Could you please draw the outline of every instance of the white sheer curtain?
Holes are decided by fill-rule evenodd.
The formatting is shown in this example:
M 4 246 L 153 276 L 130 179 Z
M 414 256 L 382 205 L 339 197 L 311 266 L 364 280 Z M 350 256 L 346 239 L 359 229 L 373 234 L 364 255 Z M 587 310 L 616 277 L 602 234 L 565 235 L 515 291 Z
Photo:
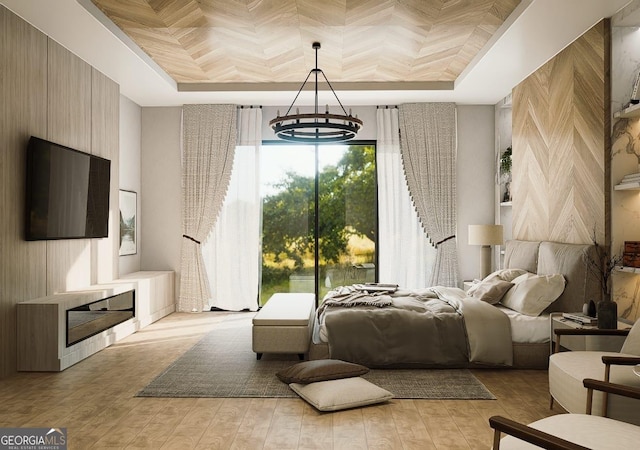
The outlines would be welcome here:
M 258 108 L 239 108 L 238 113 L 238 139 L 229 188 L 220 214 L 202 250 L 211 290 L 210 306 L 225 310 L 238 311 L 246 309 L 253 311 L 258 310 L 258 294 L 260 278 L 261 256 L 260 240 L 261 206 L 259 190 L 260 185 L 259 170 L 259 151 L 261 143 L 261 132 L 262 110 Z
M 399 107 L 399 119 L 401 134 L 401 149 L 404 168 L 410 193 L 421 222 L 437 251 L 436 259 L 429 285 L 458 286 L 459 273 L 457 257 L 456 231 L 457 221 L 456 180 L 456 155 L 457 151 L 455 103 L 420 103 L 418 104 L 404 104 Z
M 378 108 L 377 113 L 377 126 L 378 134 L 376 152 L 378 184 L 379 224 L 378 232 L 379 276 L 380 282 L 394 283 L 407 288 L 417 288 L 430 286 L 429 282 L 436 253 L 429 241 L 421 225 L 410 197 L 403 169 L 400 144 L 398 109 L 394 108 Z
M 236 141 L 236 105 L 184 105 L 183 110 L 182 197 L 182 233 L 180 292 L 178 303 L 178 311 L 199 312 L 206 307 L 210 294 L 209 286 L 201 250 L 201 244 L 208 236 L 221 208 L 230 178 Z

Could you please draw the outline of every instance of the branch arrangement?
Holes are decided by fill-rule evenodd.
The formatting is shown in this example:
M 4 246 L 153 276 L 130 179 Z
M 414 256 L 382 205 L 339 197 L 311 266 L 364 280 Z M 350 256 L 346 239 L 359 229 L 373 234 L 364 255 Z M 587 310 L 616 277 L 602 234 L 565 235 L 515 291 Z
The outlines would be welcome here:
M 585 263 L 590 273 L 591 273 L 598 278 L 602 291 L 604 300 L 610 299 L 611 277 L 616 266 L 619 266 L 622 261 L 622 257 L 619 255 L 610 255 L 609 250 L 603 246 L 598 244 L 595 237 L 595 229 L 592 240 L 592 241 L 596 249 L 596 256 L 595 260 L 590 254 L 585 254 Z

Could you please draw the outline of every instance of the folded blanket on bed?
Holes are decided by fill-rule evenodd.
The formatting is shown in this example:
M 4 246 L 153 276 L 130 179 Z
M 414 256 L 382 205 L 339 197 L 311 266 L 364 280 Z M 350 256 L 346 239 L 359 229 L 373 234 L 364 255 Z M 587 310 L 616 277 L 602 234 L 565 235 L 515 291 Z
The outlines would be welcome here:
M 318 309 L 317 314 L 319 318 L 328 306 L 341 307 L 369 306 L 384 307 L 392 305 L 392 300 L 388 293 L 383 291 L 375 292 L 369 292 L 356 289 L 354 286 L 340 286 L 331 291 L 326 297 Z

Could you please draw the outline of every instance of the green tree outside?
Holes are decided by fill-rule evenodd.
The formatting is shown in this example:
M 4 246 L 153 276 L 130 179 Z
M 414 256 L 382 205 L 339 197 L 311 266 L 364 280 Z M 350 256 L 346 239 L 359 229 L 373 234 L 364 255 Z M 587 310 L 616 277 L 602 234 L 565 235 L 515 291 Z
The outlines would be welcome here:
M 319 247 L 321 258 L 320 265 L 344 263 L 351 258 L 349 247 L 354 238 L 372 242 L 369 259 L 373 260 L 377 213 L 376 203 L 375 147 L 371 145 L 353 145 L 348 147 L 336 165 L 326 165 L 318 175 L 319 185 Z M 269 290 L 275 289 L 288 290 L 282 284 L 282 274 L 277 276 L 278 268 L 288 272 L 313 273 L 314 232 L 314 178 L 289 171 L 276 186 L 278 193 L 263 198 L 263 234 L 262 238 L 263 254 L 263 302 L 268 299 Z

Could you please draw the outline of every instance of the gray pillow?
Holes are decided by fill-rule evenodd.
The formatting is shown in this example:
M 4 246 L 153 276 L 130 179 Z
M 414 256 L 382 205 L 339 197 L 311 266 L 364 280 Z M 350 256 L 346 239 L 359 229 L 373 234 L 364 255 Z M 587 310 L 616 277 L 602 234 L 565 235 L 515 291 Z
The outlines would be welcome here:
M 540 241 L 508 240 L 505 244 L 504 266 L 510 268 L 520 268 L 532 273 L 537 273 L 538 255 L 540 245 Z
M 514 284 L 510 282 L 504 281 L 496 278 L 492 280 L 480 282 L 477 287 L 472 293 L 472 297 L 483 301 L 493 305 L 499 303 L 505 294 Z
M 330 359 L 325 359 L 321 360 L 316 360 L 301 362 L 280 371 L 275 374 L 282 382 L 289 384 L 292 383 L 306 384 L 314 382 L 354 377 L 362 375 L 370 371 L 368 368 L 361 365 L 340 360 Z
M 299 396 L 320 411 L 335 411 L 369 405 L 388 401 L 393 398 L 393 394 L 386 390 L 360 377 L 352 377 L 344 379 L 324 381 L 307 384 L 301 384 L 293 383 L 289 385 Z

